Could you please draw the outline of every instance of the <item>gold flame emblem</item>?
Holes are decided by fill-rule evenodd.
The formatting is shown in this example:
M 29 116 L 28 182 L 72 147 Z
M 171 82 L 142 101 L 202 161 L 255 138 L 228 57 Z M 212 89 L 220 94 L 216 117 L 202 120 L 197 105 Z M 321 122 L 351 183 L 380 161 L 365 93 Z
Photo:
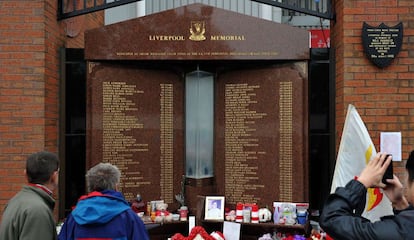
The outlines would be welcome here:
M 205 22 L 203 21 L 191 21 L 190 31 L 191 35 L 190 35 L 189 39 L 195 41 L 202 41 L 206 39 L 205 35 L 204 37 L 205 31 Z

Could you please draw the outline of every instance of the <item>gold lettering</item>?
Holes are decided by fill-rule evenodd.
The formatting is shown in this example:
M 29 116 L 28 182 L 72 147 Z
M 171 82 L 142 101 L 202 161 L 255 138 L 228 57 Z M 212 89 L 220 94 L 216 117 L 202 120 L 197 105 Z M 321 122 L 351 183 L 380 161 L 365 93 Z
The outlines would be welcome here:
M 148 39 L 151 41 L 183 41 L 185 40 L 184 36 L 180 35 L 149 35 Z
M 210 35 L 210 40 L 215 41 L 242 41 L 246 40 L 244 35 L 212 35 L 211 37 Z
M 116 55 L 119 56 L 132 56 L 133 54 L 133 52 L 116 52 Z

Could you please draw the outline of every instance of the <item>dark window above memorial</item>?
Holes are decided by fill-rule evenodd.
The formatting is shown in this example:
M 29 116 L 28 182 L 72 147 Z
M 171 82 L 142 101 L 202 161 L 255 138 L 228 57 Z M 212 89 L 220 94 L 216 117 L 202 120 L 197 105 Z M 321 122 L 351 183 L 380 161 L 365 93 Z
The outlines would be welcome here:
M 239 0 L 225 0 L 222 4 L 224 8 L 226 5 L 235 7 L 241 6 L 245 7 L 247 3 L 252 5 L 260 3 L 262 4 L 284 9 L 284 15 L 288 15 L 291 16 L 299 14 L 304 14 L 317 17 L 324 19 L 328 19 L 332 20 L 334 16 L 331 9 L 331 0 L 284 0 L 280 1 L 268 0 L 245 0 L 244 2 Z M 147 2 L 148 5 L 157 5 L 156 1 L 134 0 L 117 0 L 112 1 L 96 0 L 92 1 L 72 0 L 58 0 L 58 9 L 57 18 L 60 20 L 91 13 L 124 5 L 136 2 Z M 195 1 L 200 3 L 203 1 Z M 171 6 L 172 3 L 167 5 Z M 221 7 L 220 5 L 215 7 Z M 253 9 L 258 7 L 252 7 Z M 179 7 L 177 6 L 172 6 L 173 7 Z

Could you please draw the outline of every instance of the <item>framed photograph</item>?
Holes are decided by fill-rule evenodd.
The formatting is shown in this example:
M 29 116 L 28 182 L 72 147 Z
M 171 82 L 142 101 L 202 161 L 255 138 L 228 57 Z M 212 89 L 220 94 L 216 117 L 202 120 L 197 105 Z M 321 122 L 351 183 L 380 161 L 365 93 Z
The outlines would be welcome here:
M 208 196 L 206 197 L 205 206 L 205 220 L 224 220 L 225 196 Z

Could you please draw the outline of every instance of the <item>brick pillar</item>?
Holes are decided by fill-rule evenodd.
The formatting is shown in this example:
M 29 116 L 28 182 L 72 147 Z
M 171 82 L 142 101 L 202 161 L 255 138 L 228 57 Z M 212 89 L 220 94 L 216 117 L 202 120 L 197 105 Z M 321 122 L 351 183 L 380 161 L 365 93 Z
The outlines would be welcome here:
M 82 23 L 82 33 L 74 38 L 65 37 L 65 21 L 57 21 L 57 1 L 43 0 L 0 0 L 0 7 L 0 209 L 3 209 L 8 200 L 17 193 L 26 182 L 23 172 L 26 158 L 31 153 L 42 150 L 58 153 L 59 113 L 59 69 L 60 65 L 59 58 L 59 49 L 64 46 L 83 48 L 83 31 L 103 25 L 103 12 L 91 14 Z
M 333 5 L 336 16 L 336 21 L 332 21 L 331 28 L 331 48 L 335 53 L 336 111 L 337 150 L 338 149 L 348 104 L 354 104 L 366 125 L 377 150 L 380 151 L 380 132 L 402 132 L 402 158 L 406 159 L 409 153 L 414 147 L 414 135 L 411 129 L 414 116 L 414 81 L 414 69 L 413 65 L 414 59 L 413 43 L 414 25 L 414 0 L 333 0 Z M 362 44 L 362 31 L 363 21 L 372 26 L 377 26 L 383 23 L 389 26 L 394 26 L 402 21 L 404 28 L 403 44 L 400 52 L 389 67 L 377 68 L 365 55 Z M 394 163 L 397 172 L 402 172 L 405 165 L 405 161 L 398 163 Z

